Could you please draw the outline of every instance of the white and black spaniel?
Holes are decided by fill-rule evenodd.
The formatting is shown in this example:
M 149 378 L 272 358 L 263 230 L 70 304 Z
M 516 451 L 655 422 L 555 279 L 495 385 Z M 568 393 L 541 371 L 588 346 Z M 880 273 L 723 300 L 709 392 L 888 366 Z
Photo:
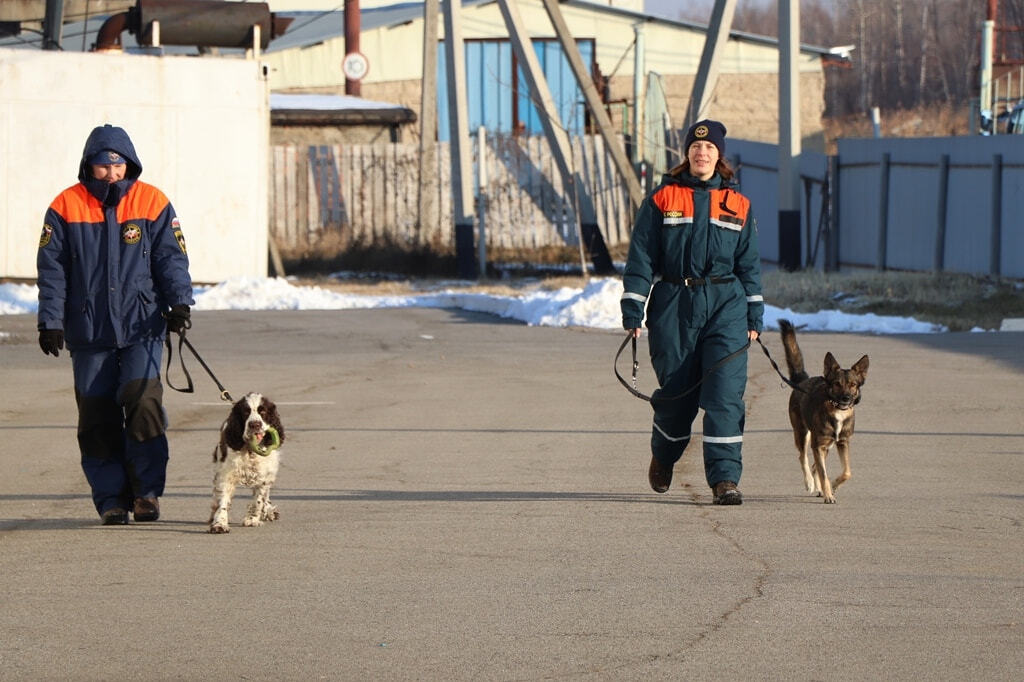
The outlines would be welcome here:
M 232 405 L 232 410 L 220 429 L 220 441 L 213 454 L 215 472 L 211 515 L 209 521 L 209 533 L 229 533 L 229 509 L 237 486 L 250 487 L 253 491 L 253 498 L 248 507 L 244 521 L 244 526 L 260 526 L 266 521 L 273 521 L 279 518 L 278 509 L 269 502 L 270 491 L 279 469 L 280 446 L 285 441 L 285 432 L 276 405 L 260 393 L 250 392 Z

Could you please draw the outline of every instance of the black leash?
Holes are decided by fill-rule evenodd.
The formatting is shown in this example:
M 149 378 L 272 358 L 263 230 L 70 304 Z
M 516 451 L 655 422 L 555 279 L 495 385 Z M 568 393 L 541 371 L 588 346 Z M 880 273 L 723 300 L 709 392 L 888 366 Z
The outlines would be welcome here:
M 806 393 L 806 391 L 797 384 L 793 382 L 784 375 L 777 364 L 771 356 L 766 346 L 762 343 L 759 334 L 757 341 L 771 365 L 778 375 L 779 375 L 783 382 L 791 388 L 800 392 Z
M 649 402 L 667 402 L 680 399 L 696 390 L 707 378 L 715 370 L 746 351 L 750 346 L 750 341 L 735 351 L 719 360 L 704 372 L 702 378 L 696 383 L 681 393 L 670 397 L 653 397 L 640 392 L 636 387 L 639 364 L 637 357 L 637 339 L 630 330 L 620 346 L 614 360 L 614 372 L 620 383 L 634 396 Z M 633 365 L 632 374 L 633 386 L 629 385 L 619 372 L 618 367 L 619 358 L 626 346 L 632 340 L 632 355 Z
M 752 343 L 748 340 L 746 344 L 718 361 L 705 371 L 701 379 L 695 384 L 681 393 L 670 397 L 658 397 L 654 398 L 641 392 L 636 388 L 639 363 L 637 357 L 637 340 L 630 329 L 616 353 L 613 365 L 615 375 L 619 382 L 632 394 L 636 397 L 649 402 L 666 402 L 680 399 L 691 393 L 701 385 L 713 371 L 730 361 L 748 349 Z M 632 359 L 633 363 L 632 372 L 632 386 L 623 378 L 618 369 L 618 361 L 626 345 L 632 341 Z M 795 390 L 806 392 L 801 388 L 784 376 L 758 335 L 757 341 L 771 365 L 786 384 Z
M 165 375 L 167 385 L 174 390 L 183 393 L 194 393 L 194 387 L 192 379 L 185 365 L 182 345 L 187 347 L 220 389 L 220 399 L 233 403 L 233 399 L 192 345 L 186 338 L 186 329 L 191 328 L 191 322 L 187 319 L 183 328 L 178 332 L 179 338 L 178 348 L 180 364 L 187 381 L 187 388 L 174 387 L 170 380 L 169 370 L 173 355 L 173 348 L 171 342 L 171 331 L 166 334 L 165 341 L 168 353 Z

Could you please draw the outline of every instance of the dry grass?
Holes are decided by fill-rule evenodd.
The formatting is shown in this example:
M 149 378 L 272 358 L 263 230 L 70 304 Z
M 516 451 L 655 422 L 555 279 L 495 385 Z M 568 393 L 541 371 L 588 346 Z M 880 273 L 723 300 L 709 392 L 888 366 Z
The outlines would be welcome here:
M 929 137 L 963 136 L 968 134 L 969 114 L 966 106 L 937 105 L 908 110 L 884 110 L 880 112 L 880 132 L 883 137 L 904 137 L 908 138 Z M 870 138 L 874 136 L 873 123 L 867 114 L 839 117 L 823 117 L 822 121 L 826 142 L 826 153 L 831 154 L 837 153 L 836 138 Z
M 877 272 L 824 273 L 809 270 L 797 272 L 770 271 L 764 274 L 763 287 L 766 301 L 776 306 L 800 312 L 813 312 L 826 309 L 857 313 L 901 316 L 944 325 L 952 331 L 965 331 L 975 328 L 998 329 L 1003 319 L 1024 317 L 1024 283 L 1006 279 L 947 273 Z

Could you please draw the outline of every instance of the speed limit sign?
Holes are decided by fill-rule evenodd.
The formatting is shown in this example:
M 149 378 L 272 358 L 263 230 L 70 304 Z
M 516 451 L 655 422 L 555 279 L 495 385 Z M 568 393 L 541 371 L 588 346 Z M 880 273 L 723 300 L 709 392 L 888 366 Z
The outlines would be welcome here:
M 358 52 L 351 52 L 346 55 L 342 62 L 342 69 L 345 76 L 349 79 L 355 81 L 359 81 L 367 74 L 369 67 L 367 58 L 362 54 Z

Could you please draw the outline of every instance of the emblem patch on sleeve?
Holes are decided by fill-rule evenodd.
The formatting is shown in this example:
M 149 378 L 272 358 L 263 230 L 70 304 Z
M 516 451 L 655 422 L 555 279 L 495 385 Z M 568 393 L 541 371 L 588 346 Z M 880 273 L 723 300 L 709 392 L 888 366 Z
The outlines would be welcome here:
M 127 223 L 122 229 L 122 238 L 125 244 L 136 244 L 141 240 L 142 234 L 141 228 L 137 225 L 133 223 Z
M 181 228 L 179 219 L 175 216 L 171 222 L 171 227 L 175 238 L 183 254 L 187 254 L 186 243 Z
M 42 248 L 48 245 L 51 240 L 53 229 L 49 224 L 45 224 L 42 228 L 41 234 L 39 242 L 39 248 Z
M 186 243 L 182 231 L 178 229 L 174 231 L 174 235 L 183 254 L 187 254 Z

